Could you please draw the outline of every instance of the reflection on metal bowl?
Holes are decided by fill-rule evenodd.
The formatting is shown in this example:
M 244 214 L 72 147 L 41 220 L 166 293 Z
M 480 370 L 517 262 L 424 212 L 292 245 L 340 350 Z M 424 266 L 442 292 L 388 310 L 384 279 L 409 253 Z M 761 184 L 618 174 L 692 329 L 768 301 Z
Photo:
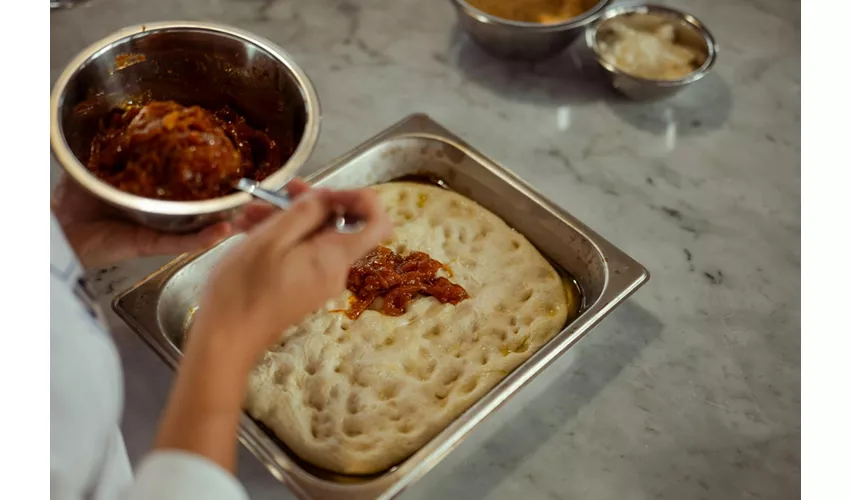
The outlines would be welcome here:
M 678 10 L 658 5 L 625 5 L 608 8 L 602 15 L 599 20 L 586 30 L 586 40 L 589 47 L 595 53 L 596 59 L 615 89 L 629 99 L 643 101 L 652 101 L 672 96 L 687 86 L 701 79 L 708 74 L 716 61 L 717 53 L 717 46 L 712 35 L 702 23 L 694 17 Z M 689 74 L 680 79 L 668 80 L 644 78 L 627 73 L 603 56 L 600 46 L 609 24 L 619 20 L 641 29 L 654 29 L 664 22 L 672 27 L 676 42 L 693 48 L 705 54 L 702 63 Z
M 121 191 L 95 177 L 85 167 L 91 142 L 101 118 L 116 107 L 156 100 L 173 100 L 185 105 L 197 105 L 213 110 L 228 106 L 238 111 L 253 127 L 267 131 L 273 140 L 292 135 L 296 146 L 291 156 L 261 183 L 263 188 L 279 190 L 307 160 L 318 138 L 320 115 L 318 98 L 312 83 L 287 53 L 264 39 L 230 27 L 202 23 L 168 22 L 123 29 L 90 46 L 72 60 L 55 84 L 51 97 L 51 147 L 53 154 L 70 177 L 89 192 L 137 222 L 163 231 L 188 232 L 225 219 L 251 199 L 250 194 L 238 193 L 210 200 L 185 202 L 144 198 Z
M 611 0 L 582 0 L 585 4 L 586 9 L 583 14 L 559 23 L 538 23 L 514 21 L 497 17 L 477 9 L 464 0 L 452 0 L 457 12 L 460 25 L 478 45 L 496 56 L 508 59 L 539 60 L 555 56 L 581 35 L 587 26 L 597 19 L 604 9 L 610 4 Z

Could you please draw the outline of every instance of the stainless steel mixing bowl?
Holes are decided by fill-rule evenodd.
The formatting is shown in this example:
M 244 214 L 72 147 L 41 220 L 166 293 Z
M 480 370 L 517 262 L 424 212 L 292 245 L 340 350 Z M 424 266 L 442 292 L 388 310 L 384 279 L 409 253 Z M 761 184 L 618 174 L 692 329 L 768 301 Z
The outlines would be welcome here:
M 651 101 L 670 97 L 708 74 L 716 62 L 718 48 L 714 38 L 704 24 L 693 16 L 679 10 L 661 5 L 640 4 L 614 6 L 606 10 L 597 21 L 586 30 L 586 42 L 596 56 L 596 60 L 607 75 L 613 88 L 629 99 L 637 101 Z M 605 36 L 607 23 L 616 19 L 627 19 L 638 27 L 651 28 L 662 22 L 673 22 L 677 40 L 704 51 L 705 60 L 701 66 L 685 77 L 677 80 L 657 80 L 639 77 L 625 73 L 616 67 L 613 63 L 602 56 L 599 44 L 601 37 Z
M 554 56 L 561 52 L 584 32 L 585 28 L 593 22 L 611 2 L 611 0 L 584 0 L 587 10 L 581 15 L 563 22 L 548 24 L 513 21 L 494 16 L 473 7 L 464 0 L 451 0 L 457 11 L 459 23 L 475 42 L 487 51 L 499 57 L 508 59 L 539 60 Z
M 287 53 L 267 40 L 234 28 L 212 24 L 188 22 L 167 22 L 127 28 L 96 42 L 73 59 L 56 81 L 51 97 L 50 133 L 52 153 L 70 177 L 90 193 L 139 223 L 161 230 L 173 232 L 193 231 L 230 217 L 234 211 L 251 201 L 251 195 L 238 193 L 210 200 L 182 202 L 144 198 L 121 191 L 95 177 L 83 166 L 89 155 L 90 144 L 101 117 L 116 107 L 149 100 L 173 100 L 186 105 L 198 105 L 213 110 L 227 105 L 239 112 L 253 127 L 266 130 L 276 140 L 291 132 L 297 145 L 292 156 L 261 184 L 264 189 L 277 190 L 290 180 L 311 154 L 318 137 L 320 117 L 319 101 L 312 83 Z

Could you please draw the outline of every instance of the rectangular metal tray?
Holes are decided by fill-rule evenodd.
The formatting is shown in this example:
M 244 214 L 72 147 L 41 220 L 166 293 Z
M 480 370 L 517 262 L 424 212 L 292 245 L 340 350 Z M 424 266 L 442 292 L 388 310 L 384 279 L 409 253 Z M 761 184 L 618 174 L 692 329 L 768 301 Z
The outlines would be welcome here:
M 499 216 L 524 236 L 555 264 L 576 278 L 584 296 L 584 311 L 544 346 L 416 453 L 387 472 L 372 477 L 344 477 L 320 470 L 302 461 L 270 431 L 246 414 L 242 417 L 239 440 L 300 498 L 319 500 L 338 498 L 356 500 L 392 498 L 431 469 L 465 438 L 468 433 L 543 369 L 572 346 L 602 319 L 650 278 L 646 269 L 570 215 L 544 198 L 511 172 L 489 160 L 425 115 L 412 115 L 348 153 L 308 179 L 312 184 L 333 188 L 353 188 L 371 185 L 410 175 L 426 175 L 440 178 L 453 190 L 472 199 Z M 113 304 L 114 311 L 172 368 L 176 367 L 182 355 L 180 349 L 186 325 L 199 299 L 200 290 L 219 258 L 236 240 L 237 236 L 205 252 L 181 256 L 116 298 Z

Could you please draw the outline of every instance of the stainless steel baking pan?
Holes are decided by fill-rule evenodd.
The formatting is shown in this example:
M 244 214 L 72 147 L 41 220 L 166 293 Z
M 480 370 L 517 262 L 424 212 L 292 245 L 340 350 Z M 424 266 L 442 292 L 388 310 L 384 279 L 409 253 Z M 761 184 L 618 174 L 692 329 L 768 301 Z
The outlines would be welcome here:
M 474 200 L 498 215 L 527 238 L 554 263 L 576 279 L 584 295 L 584 307 L 581 313 L 548 343 L 416 453 L 384 474 L 367 477 L 344 477 L 319 470 L 302 461 L 269 431 L 245 414 L 241 421 L 240 441 L 262 461 L 273 475 L 287 484 L 300 498 L 317 500 L 344 498 L 351 500 L 393 498 L 436 465 L 482 421 L 556 358 L 570 348 L 603 318 L 649 279 L 645 268 L 560 208 L 545 199 L 514 174 L 486 158 L 425 115 L 412 115 L 339 159 L 309 179 L 313 184 L 334 188 L 360 187 L 413 175 L 424 175 L 444 181 L 448 187 Z M 115 299 L 113 309 L 170 365 L 175 368 L 181 356 L 180 349 L 186 325 L 198 302 L 200 289 L 218 260 L 234 242 L 235 237 L 206 252 L 181 256 Z

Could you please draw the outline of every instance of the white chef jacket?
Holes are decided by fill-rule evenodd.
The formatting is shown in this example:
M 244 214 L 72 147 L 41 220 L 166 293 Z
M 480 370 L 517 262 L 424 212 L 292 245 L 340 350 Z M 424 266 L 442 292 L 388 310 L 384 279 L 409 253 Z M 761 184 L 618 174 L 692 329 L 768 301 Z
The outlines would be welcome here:
M 180 451 L 155 451 L 143 460 L 134 479 L 119 426 L 123 403 L 123 385 L 121 365 L 116 349 L 83 285 L 80 281 L 81 269 L 56 220 L 51 213 L 51 281 L 50 300 L 51 334 L 50 348 L 51 478 L 51 498 L 58 500 L 110 500 L 114 499 L 151 500 L 215 500 L 248 499 L 247 494 L 239 482 L 227 471 L 205 457 Z

